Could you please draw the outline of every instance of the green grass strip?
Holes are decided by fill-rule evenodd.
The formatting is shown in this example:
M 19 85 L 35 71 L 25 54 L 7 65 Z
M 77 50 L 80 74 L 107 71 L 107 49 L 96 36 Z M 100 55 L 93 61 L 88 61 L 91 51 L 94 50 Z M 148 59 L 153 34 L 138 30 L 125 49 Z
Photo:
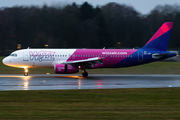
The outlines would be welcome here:
M 154 120 L 180 120 L 180 88 L 158 88 L 156 89 L 113 89 L 105 90 L 107 89 L 93 90 L 65 90 L 43 91 L 4 91 L 0 92 L 0 119 L 3 120 L 9 119 L 28 120 L 33 120 L 38 119 L 47 120 L 90 120 L 94 119 L 99 120 Z

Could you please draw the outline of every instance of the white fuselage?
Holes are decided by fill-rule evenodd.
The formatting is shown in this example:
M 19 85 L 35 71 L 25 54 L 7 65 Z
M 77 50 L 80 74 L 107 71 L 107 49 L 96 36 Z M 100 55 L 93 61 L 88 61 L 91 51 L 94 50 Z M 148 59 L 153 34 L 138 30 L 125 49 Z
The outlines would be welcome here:
M 24 49 L 13 52 L 10 56 L 9 56 L 4 59 L 3 58 L 3 63 L 6 65 L 14 67 L 23 68 L 36 68 L 40 67 L 53 68 L 55 64 L 60 64 L 65 61 L 73 54 L 76 49 Z

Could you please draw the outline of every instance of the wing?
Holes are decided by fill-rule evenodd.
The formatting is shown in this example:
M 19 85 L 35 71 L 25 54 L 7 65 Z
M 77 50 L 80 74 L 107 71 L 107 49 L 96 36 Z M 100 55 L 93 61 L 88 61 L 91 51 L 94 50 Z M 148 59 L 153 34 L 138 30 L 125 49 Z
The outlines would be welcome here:
M 81 60 L 77 60 L 73 61 L 62 62 L 62 64 L 69 64 L 77 66 L 87 66 L 91 68 L 95 68 L 92 66 L 97 64 L 95 63 L 104 64 L 102 63 L 104 58 L 98 57 L 94 57 L 96 58 L 90 58 Z

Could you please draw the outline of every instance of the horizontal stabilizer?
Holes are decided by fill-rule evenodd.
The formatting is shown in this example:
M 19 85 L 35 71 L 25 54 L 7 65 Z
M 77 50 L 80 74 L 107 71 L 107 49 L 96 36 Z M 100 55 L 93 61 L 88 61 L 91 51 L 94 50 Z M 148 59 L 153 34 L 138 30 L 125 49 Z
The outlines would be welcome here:
M 156 53 L 151 56 L 156 59 L 157 59 L 161 57 L 173 54 L 175 53 L 167 53 L 159 54 L 161 53 Z

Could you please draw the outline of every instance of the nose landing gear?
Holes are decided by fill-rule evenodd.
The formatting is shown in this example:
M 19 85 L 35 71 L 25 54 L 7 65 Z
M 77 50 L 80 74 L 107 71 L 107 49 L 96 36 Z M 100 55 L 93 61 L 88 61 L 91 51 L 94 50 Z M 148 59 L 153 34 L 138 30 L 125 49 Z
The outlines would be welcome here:
M 24 68 L 24 76 L 28 76 L 28 68 Z

